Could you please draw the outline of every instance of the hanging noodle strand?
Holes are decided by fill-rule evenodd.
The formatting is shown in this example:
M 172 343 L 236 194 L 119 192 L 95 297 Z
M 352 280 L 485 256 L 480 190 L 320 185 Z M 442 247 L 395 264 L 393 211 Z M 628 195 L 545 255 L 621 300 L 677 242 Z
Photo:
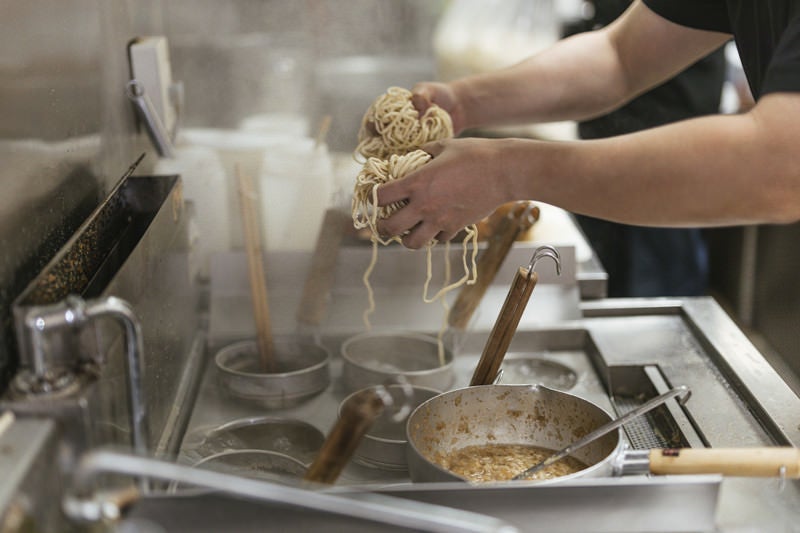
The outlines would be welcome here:
M 352 200 L 352 217 L 356 229 L 369 228 L 372 245 L 371 261 L 362 278 L 368 293 L 369 304 L 363 315 L 365 326 L 370 329 L 369 317 L 375 311 L 375 301 L 370 278 L 377 261 L 377 246 L 401 241 L 401 236 L 393 236 L 384 240 L 377 232 L 377 221 L 387 217 L 404 206 L 405 201 L 378 208 L 377 191 L 382 184 L 403 177 L 430 161 L 431 156 L 420 149 L 425 143 L 454 136 L 450 114 L 433 104 L 420 116 L 412 101 L 412 93 L 405 88 L 391 87 L 373 102 L 363 117 L 358 137 L 359 143 L 355 152 L 363 158 L 363 168 L 357 177 Z M 439 360 L 441 365 L 445 364 L 443 337 L 448 322 L 447 318 L 450 308 L 444 295 L 464 284 L 474 284 L 477 278 L 477 226 L 471 225 L 465 228 L 462 261 L 465 275 L 451 283 L 450 242 L 445 244 L 445 274 L 443 286 L 432 298 L 428 296 L 432 277 L 432 252 L 437 240 L 432 240 L 426 245 L 427 259 L 427 275 L 423 290 L 423 299 L 427 304 L 440 299 L 445 314 L 438 336 Z
M 374 297 L 369 278 L 377 260 L 377 247 L 379 243 L 383 245 L 401 241 L 401 236 L 393 236 L 387 239 L 380 237 L 377 230 L 377 221 L 386 217 L 403 207 L 404 201 L 381 207 L 377 207 L 377 190 L 379 186 L 390 181 L 401 178 L 419 168 L 430 160 L 432 156 L 421 150 L 416 150 L 404 155 L 393 155 L 386 159 L 371 157 L 367 160 L 356 179 L 352 202 L 352 216 L 355 229 L 369 228 L 373 249 L 371 261 L 362 279 L 368 291 L 370 305 L 364 314 L 364 323 L 369 328 L 369 316 L 375 310 Z M 427 259 L 427 275 L 422 298 L 428 303 L 438 300 L 447 293 L 465 284 L 473 284 L 477 278 L 476 260 L 477 250 L 477 229 L 473 224 L 464 229 L 467 235 L 463 242 L 463 259 L 464 275 L 457 281 L 449 283 L 449 263 L 447 265 L 445 286 L 432 297 L 428 297 L 429 286 L 432 278 L 432 252 L 437 240 L 432 240 L 426 245 Z M 450 256 L 446 252 L 445 259 L 448 263 Z

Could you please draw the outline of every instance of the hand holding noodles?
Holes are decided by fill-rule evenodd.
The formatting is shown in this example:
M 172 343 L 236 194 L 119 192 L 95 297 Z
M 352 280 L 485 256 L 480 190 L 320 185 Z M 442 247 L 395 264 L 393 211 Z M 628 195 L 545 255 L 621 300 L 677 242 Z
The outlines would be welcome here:
M 373 102 L 364 115 L 358 137 L 359 142 L 356 151 L 365 158 L 374 157 L 385 159 L 394 154 L 403 154 L 419 148 L 429 142 L 454 136 L 451 115 L 437 105 L 431 105 L 421 116 L 413 104 L 411 91 L 398 87 L 391 87 Z
M 369 278 L 377 260 L 377 243 L 386 245 L 394 241 L 400 242 L 400 236 L 392 236 L 386 239 L 382 238 L 377 231 L 377 219 L 386 217 L 403 206 L 402 202 L 381 207 L 377 206 L 377 187 L 394 179 L 400 179 L 430 161 L 431 156 L 422 150 L 415 150 L 403 155 L 391 155 L 388 159 L 368 158 L 356 180 L 352 201 L 352 216 L 355 229 L 369 228 L 373 245 L 372 259 L 363 277 L 364 283 L 368 290 L 369 306 L 364 315 L 365 324 L 369 324 L 368 316 L 374 311 L 375 305 Z M 427 246 L 427 276 L 422 298 L 427 302 L 435 301 L 446 293 L 466 283 L 474 283 L 477 276 L 475 257 L 477 253 L 477 228 L 473 225 L 466 228 L 463 259 L 464 275 L 457 281 L 451 284 L 447 284 L 432 298 L 427 297 L 428 287 L 432 276 L 431 253 L 436 241 L 431 241 Z M 471 260 L 471 268 L 468 261 L 470 242 L 472 247 Z

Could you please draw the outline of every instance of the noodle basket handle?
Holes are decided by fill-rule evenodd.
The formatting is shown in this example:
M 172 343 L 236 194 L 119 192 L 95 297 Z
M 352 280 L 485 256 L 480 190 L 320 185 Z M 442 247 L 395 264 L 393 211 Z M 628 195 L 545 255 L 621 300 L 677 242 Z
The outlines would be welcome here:
M 344 404 L 339 417 L 329 433 L 319 452 L 308 469 L 304 479 L 308 481 L 329 484 L 335 483 L 339 475 L 355 452 L 363 437 L 386 408 L 395 405 L 396 401 L 385 385 L 381 384 L 361 391 L 353 397 L 353 401 Z M 403 401 L 397 413 L 392 416 L 392 421 L 399 422 L 406 418 L 410 412 L 413 398 L 413 390 L 408 382 L 402 377 L 390 381 L 401 386 L 403 393 Z
M 519 202 L 500 220 L 493 233 L 489 236 L 487 246 L 480 255 L 477 262 L 477 270 L 480 274 L 473 285 L 467 284 L 461 288 L 448 316 L 448 320 L 450 327 L 460 330 L 465 330 L 469 322 L 488 288 L 495 278 L 497 273 L 520 234 L 530 228 L 539 217 L 539 208 L 530 202 Z
M 503 359 L 511 342 L 538 278 L 534 268 L 541 259 L 548 257 L 555 261 L 557 274 L 561 273 L 560 257 L 557 250 L 550 246 L 541 246 L 535 250 L 527 267 L 520 267 L 515 275 L 505 301 L 487 341 L 480 359 L 471 379 L 470 386 L 493 384 L 496 380 Z

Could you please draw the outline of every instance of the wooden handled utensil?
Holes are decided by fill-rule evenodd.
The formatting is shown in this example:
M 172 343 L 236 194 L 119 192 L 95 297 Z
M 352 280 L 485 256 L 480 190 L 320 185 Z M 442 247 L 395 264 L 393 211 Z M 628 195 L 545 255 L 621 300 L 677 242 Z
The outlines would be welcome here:
M 411 411 L 414 391 L 405 379 L 398 379 L 397 384 L 402 392 L 403 399 L 401 404 L 384 384 L 358 391 L 342 404 L 338 419 L 329 433 L 318 454 L 306 472 L 304 480 L 318 483 L 333 484 L 336 480 L 355 452 L 364 436 L 370 429 L 377 418 L 389 407 L 395 406 L 397 410 L 390 418 L 395 422 L 402 422 Z
M 557 271 L 560 275 L 560 258 L 557 251 L 549 246 L 543 246 L 536 249 L 527 267 L 520 267 L 515 275 L 505 301 L 487 341 L 477 366 L 471 379 L 470 386 L 491 384 L 495 381 L 503 359 L 507 351 L 532 292 L 538 280 L 538 276 L 534 270 L 535 265 L 542 257 L 551 257 L 556 263 Z
M 498 271 L 519 235 L 523 232 L 528 230 L 539 217 L 539 208 L 528 202 L 519 202 L 500 220 L 495 230 L 489 238 L 487 246 L 477 259 L 477 270 L 480 274 L 474 284 L 462 286 L 450 311 L 448 319 L 450 327 L 459 330 L 465 329 L 488 288 L 494 280 Z
M 248 263 L 248 273 L 250 284 L 254 316 L 257 334 L 257 343 L 263 372 L 272 373 L 275 366 L 274 347 L 271 327 L 266 280 L 266 274 L 261 243 L 260 220 L 256 204 L 257 196 L 252 177 L 242 172 L 237 164 L 236 169 L 244 233 L 244 239 Z
M 327 309 L 329 291 L 333 283 L 336 262 L 344 235 L 348 224 L 352 224 L 352 219 L 350 214 L 340 210 L 328 209 L 325 214 L 318 236 L 296 315 L 298 322 L 310 326 L 319 326 L 325 317 Z
M 649 471 L 654 474 L 664 475 L 679 474 L 719 474 L 727 476 L 754 477 L 782 477 L 795 479 L 800 478 L 800 449 L 792 447 L 754 447 L 752 448 L 713 448 L 655 449 L 646 451 L 649 461 Z
M 344 406 L 337 421 L 329 433 L 319 452 L 307 471 L 304 480 L 313 482 L 329 484 L 333 484 L 354 453 L 360 443 L 362 438 L 382 412 L 385 406 L 384 399 L 374 387 L 362 391 Z
M 603 425 L 557 451 L 545 459 L 511 478 L 515 480 L 530 479 L 534 474 L 563 459 L 578 450 L 590 444 L 633 419 L 641 416 L 661 405 L 671 398 L 680 396 L 679 403 L 684 404 L 690 396 L 690 390 L 685 386 L 680 386 L 647 401 L 637 408 L 630 411 L 624 415 Z

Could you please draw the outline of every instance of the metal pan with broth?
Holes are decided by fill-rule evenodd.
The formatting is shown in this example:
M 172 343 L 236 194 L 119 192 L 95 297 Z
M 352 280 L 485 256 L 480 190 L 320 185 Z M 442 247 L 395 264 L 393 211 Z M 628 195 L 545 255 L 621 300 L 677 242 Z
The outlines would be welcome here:
M 520 385 L 480 385 L 454 390 L 435 397 L 419 406 L 410 416 L 407 424 L 409 473 L 412 480 L 418 482 L 469 480 L 469 476 L 460 474 L 445 467 L 442 462 L 468 447 L 485 447 L 485 452 L 491 455 L 498 445 L 534 447 L 540 452 L 558 450 L 611 420 L 612 416 L 594 403 L 574 395 L 540 386 Z M 610 475 L 612 458 L 620 452 L 623 442 L 618 429 L 576 452 L 573 458 L 586 466 L 579 469 L 577 464 L 573 464 L 569 471 L 554 479 L 559 480 L 582 476 Z

